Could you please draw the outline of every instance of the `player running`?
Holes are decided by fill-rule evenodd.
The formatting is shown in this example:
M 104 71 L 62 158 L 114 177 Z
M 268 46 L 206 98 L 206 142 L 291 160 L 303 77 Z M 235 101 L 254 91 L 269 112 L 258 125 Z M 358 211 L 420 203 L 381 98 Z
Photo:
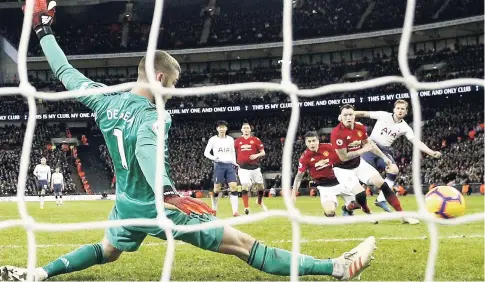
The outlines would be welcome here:
M 38 191 L 40 202 L 40 209 L 44 209 L 44 198 L 47 188 L 48 190 L 50 179 L 51 181 L 51 171 L 50 167 L 46 164 L 46 158 L 42 157 L 41 159 L 41 163 L 36 165 L 36 166 L 33 173 L 37 178 L 38 186 Z
M 157 123 L 158 117 L 151 90 L 147 88 L 135 87 L 128 92 L 88 96 L 76 98 L 96 113 L 96 120 L 106 141 L 109 152 L 112 157 L 117 178 L 115 205 L 109 217 L 110 220 L 134 218 L 157 218 L 157 212 L 155 204 L 155 175 L 160 172 L 163 176 L 165 215 L 177 225 L 191 225 L 216 220 L 211 209 L 203 202 L 194 198 L 181 196 L 174 187 L 168 171 L 168 148 L 165 152 L 165 159 L 167 170 L 156 172 L 156 144 L 158 128 Z M 173 235 L 176 240 L 181 240 L 205 250 L 236 256 L 258 270 L 275 275 L 290 276 L 291 252 L 267 246 L 245 233 L 227 225 L 222 227 L 189 232 L 174 231 Z M 36 280 L 42 280 L 63 274 L 82 270 L 98 264 L 103 264 L 116 261 L 123 252 L 135 252 L 148 235 L 165 240 L 166 236 L 164 230 L 158 227 L 124 226 L 107 228 L 102 242 L 83 246 L 36 270 L 34 275 Z M 50 26 L 54 12 L 47 9 L 46 0 L 35 0 L 33 26 L 35 33 L 40 39 L 42 48 L 54 73 L 64 84 L 67 89 L 72 90 L 104 86 L 90 80 L 70 65 L 55 39 Z M 345 280 L 355 277 L 369 265 L 375 248 L 375 238 L 370 236 L 355 248 L 334 259 L 317 259 L 311 256 L 301 255 L 297 258 L 299 275 L 325 275 Z M 155 76 L 162 86 L 170 88 L 174 86 L 179 77 L 180 67 L 176 60 L 166 52 L 158 51 L 155 54 Z M 26 269 L 9 266 L 0 267 L 0 280 L 26 280 Z M 145 70 L 145 57 L 138 66 L 138 82 L 148 82 Z M 167 131 L 163 138 L 167 141 L 171 123 L 171 115 L 166 111 L 162 117 Z
M 243 122 L 241 129 L 242 136 L 236 139 L 234 145 L 237 156 L 237 162 L 239 166 L 238 173 L 242 188 L 242 197 L 245 209 L 246 216 L 250 212 L 249 207 L 248 193 L 249 189 L 252 185 L 257 189 L 258 193 L 257 204 L 265 211 L 267 211 L 267 207 L 263 204 L 264 186 L 263 176 L 260 167 L 260 158 L 265 156 L 264 146 L 260 139 L 251 135 L 251 125 L 247 121 Z
M 391 151 L 392 144 L 400 137 L 404 135 L 412 143 L 415 137 L 412 129 L 404 119 L 408 112 L 408 102 L 401 99 L 395 102 L 393 113 L 381 111 L 355 111 L 355 117 L 365 117 L 377 120 L 371 133 L 370 138 L 388 158 L 392 163 L 387 167 L 382 158 L 372 152 L 368 152 L 362 155 L 362 158 L 380 172 L 386 171 L 386 176 L 385 181 L 391 189 L 394 187 L 395 181 L 398 175 L 399 170 L 392 156 Z M 442 154 L 438 151 L 433 151 L 421 141 L 418 144 L 421 151 L 435 158 L 440 158 Z M 390 213 L 391 211 L 387 204 L 386 199 L 382 191 L 380 191 L 375 204 Z
M 383 159 L 386 166 L 391 166 L 391 161 L 368 137 L 365 126 L 360 123 L 355 121 L 354 107 L 348 104 L 341 107 L 340 111 L 341 123 L 334 128 L 331 133 L 331 143 L 338 156 L 333 169 L 335 175 L 339 182 L 352 191 L 355 195 L 357 203 L 361 206 L 364 212 L 370 214 L 371 212 L 367 204 L 365 191 L 360 184 L 359 180 L 368 185 L 372 184 L 382 191 L 386 199 L 393 207 L 397 211 L 402 211 L 399 200 L 387 183 L 382 178 L 377 170 L 365 161 L 361 163 L 360 156 L 367 152 L 372 152 Z M 402 219 L 402 223 L 416 224 L 420 222 L 416 219 L 407 217 Z
M 60 171 L 60 167 L 56 167 L 55 172 L 52 174 L 51 189 L 54 192 L 56 201 L 56 205 L 63 205 L 62 194 L 64 187 L 64 179 L 63 175 Z
M 237 179 L 235 167 L 237 165 L 236 160 L 236 156 L 234 148 L 234 138 L 226 134 L 228 129 L 228 122 L 221 120 L 216 123 L 217 135 L 211 137 L 207 144 L 203 155 L 214 162 L 214 169 L 213 174 L 214 188 L 212 196 L 211 194 L 212 209 L 217 213 L 218 202 L 222 195 L 221 190 L 224 183 L 228 184 L 230 192 L 230 201 L 234 217 L 239 216 L 238 209 L 238 200 Z M 210 153 L 212 150 L 213 154 Z
M 313 131 L 308 131 L 304 137 L 307 148 L 300 157 L 299 162 L 298 171 L 293 182 L 292 197 L 295 201 L 304 173 L 308 170 L 312 178 L 317 185 L 320 195 L 321 204 L 324 210 L 325 217 L 334 217 L 336 213 L 336 208 L 338 205 L 337 194 L 343 198 L 347 210 L 352 211 L 358 207 L 355 202 L 355 197 L 353 193 L 349 191 L 342 185 L 338 182 L 333 173 L 332 166 L 335 153 L 331 145 L 327 143 L 320 144 L 317 132 Z

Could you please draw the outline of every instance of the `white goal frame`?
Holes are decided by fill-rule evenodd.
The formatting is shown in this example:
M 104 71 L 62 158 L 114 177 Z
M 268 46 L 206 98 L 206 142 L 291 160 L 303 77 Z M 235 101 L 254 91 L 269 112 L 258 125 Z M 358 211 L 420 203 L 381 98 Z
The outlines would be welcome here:
M 291 117 L 283 151 L 282 184 L 283 192 L 288 195 L 291 189 L 291 159 L 299 117 L 298 97 L 308 97 L 337 92 L 371 88 L 393 83 L 402 83 L 409 89 L 413 111 L 413 125 L 415 136 L 413 147 L 413 185 L 419 208 L 418 212 L 389 213 L 351 217 L 329 218 L 313 216 L 302 216 L 289 197 L 283 197 L 287 210 L 273 210 L 244 217 L 225 219 L 198 225 L 184 226 L 175 225 L 164 215 L 161 174 L 156 174 L 156 207 L 159 215 L 158 219 L 136 219 L 112 221 L 90 222 L 71 224 L 55 224 L 36 222 L 27 212 L 24 195 L 37 111 L 35 99 L 55 100 L 127 90 L 133 87 L 137 83 L 126 83 L 109 87 L 59 92 L 55 94 L 37 91 L 28 81 L 27 66 L 27 54 L 32 22 L 34 0 L 26 0 L 27 4 L 18 53 L 18 70 L 20 81 L 19 87 L 0 88 L 0 95 L 12 95 L 20 93 L 28 100 L 29 113 L 23 146 L 18 179 L 17 201 L 20 220 L 0 221 L 0 230 L 20 226 L 26 230 L 28 247 L 27 280 L 32 282 L 37 260 L 37 247 L 35 237 L 35 231 L 49 231 L 53 232 L 92 229 L 103 229 L 110 227 L 129 225 L 148 226 L 158 225 L 167 231 L 167 248 L 161 277 L 161 281 L 170 281 L 171 269 L 174 258 L 175 246 L 172 230 L 193 231 L 210 228 L 249 223 L 277 216 L 290 218 L 292 222 L 292 242 L 291 281 L 298 281 L 297 255 L 300 251 L 300 224 L 338 225 L 377 220 L 395 220 L 405 216 L 411 216 L 425 221 L 428 226 L 430 246 L 425 277 L 425 281 L 433 281 L 438 248 L 438 237 L 437 224 L 454 225 L 484 220 L 485 213 L 470 214 L 459 218 L 446 220 L 438 219 L 426 211 L 420 176 L 420 152 L 417 144 L 421 139 L 421 107 L 417 90 L 425 90 L 467 85 L 476 85 L 485 86 L 485 79 L 456 79 L 439 82 L 422 83 L 417 80 L 410 72 L 407 57 L 413 23 L 415 8 L 415 0 L 408 0 L 402 34 L 400 41 L 398 59 L 402 76 L 387 76 L 360 82 L 329 85 L 314 89 L 301 90 L 291 81 L 290 64 L 292 53 L 292 0 L 283 0 L 283 51 L 280 84 L 259 82 L 180 89 L 163 88 L 155 78 L 154 58 L 162 15 L 164 0 L 156 0 L 148 44 L 146 70 L 150 83 L 138 84 L 152 89 L 155 95 L 158 114 L 162 117 L 165 106 L 162 100 L 163 95 L 177 96 L 202 94 L 206 95 L 230 91 L 253 90 L 262 90 L 281 91 L 289 95 L 292 105 Z M 163 153 L 164 149 L 164 121 L 160 119 L 157 152 L 157 171 L 164 171 Z

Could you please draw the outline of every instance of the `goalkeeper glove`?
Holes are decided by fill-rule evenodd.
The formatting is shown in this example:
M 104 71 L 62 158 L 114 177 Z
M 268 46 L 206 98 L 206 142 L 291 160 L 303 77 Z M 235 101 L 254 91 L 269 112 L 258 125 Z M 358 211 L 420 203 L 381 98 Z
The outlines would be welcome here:
M 213 210 L 206 204 L 202 201 L 195 199 L 191 197 L 185 197 L 178 195 L 168 195 L 164 197 L 164 202 L 174 206 L 180 210 L 188 215 L 192 213 L 199 214 L 199 215 L 208 214 L 215 215 L 215 211 Z
M 47 0 L 34 0 L 34 8 L 32 22 L 32 26 L 39 40 L 44 36 L 52 33 L 51 25 L 54 19 L 56 3 L 55 1 L 51 1 L 47 4 Z M 22 8 L 23 11 L 25 11 L 25 4 Z

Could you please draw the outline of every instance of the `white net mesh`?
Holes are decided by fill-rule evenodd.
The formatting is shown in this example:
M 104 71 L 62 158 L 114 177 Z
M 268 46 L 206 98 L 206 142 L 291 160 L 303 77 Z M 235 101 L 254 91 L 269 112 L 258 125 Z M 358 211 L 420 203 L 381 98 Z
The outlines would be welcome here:
M 425 278 L 426 282 L 433 280 L 438 248 L 438 233 L 436 224 L 455 225 L 484 220 L 485 213 L 477 213 L 450 220 L 437 219 L 425 210 L 425 202 L 420 179 L 420 152 L 416 144 L 421 138 L 421 105 L 416 90 L 434 89 L 465 85 L 478 85 L 485 86 L 485 79 L 459 79 L 430 83 L 419 82 L 411 73 L 408 64 L 407 57 L 412 29 L 415 7 L 415 0 L 408 0 L 398 56 L 402 77 L 394 76 L 383 77 L 361 82 L 330 85 L 311 90 L 300 90 L 292 83 L 290 64 L 292 53 L 292 0 L 284 0 L 283 15 L 283 53 L 281 75 L 282 79 L 280 84 L 272 83 L 247 83 L 183 89 L 163 89 L 155 79 L 154 58 L 162 15 L 163 0 L 156 1 L 148 44 L 146 69 L 150 83 L 139 86 L 150 87 L 153 92 L 161 94 L 155 96 L 159 116 L 163 116 L 164 105 L 161 95 L 170 95 L 174 96 L 210 94 L 232 91 L 253 90 L 261 90 L 282 91 L 289 95 L 292 103 L 292 111 L 283 153 L 282 186 L 285 194 L 289 194 L 291 187 L 291 157 L 299 117 L 298 96 L 304 97 L 321 95 L 336 92 L 371 88 L 393 83 L 403 83 L 409 89 L 412 103 L 415 137 L 413 147 L 413 185 L 419 208 L 418 212 L 391 213 L 339 218 L 340 219 L 309 216 L 302 216 L 289 197 L 283 197 L 287 210 L 274 210 L 245 217 L 225 219 L 198 225 L 184 226 L 177 226 L 167 219 L 163 211 L 162 177 L 158 173 L 156 179 L 156 196 L 158 219 L 139 219 L 80 223 L 74 224 L 58 224 L 36 223 L 27 211 L 24 196 L 32 141 L 36 120 L 36 110 L 35 97 L 47 100 L 55 100 L 127 90 L 133 87 L 136 83 L 127 83 L 105 88 L 60 92 L 55 94 L 39 92 L 29 84 L 27 72 L 27 53 L 33 10 L 33 0 L 27 0 L 27 5 L 19 48 L 18 68 L 20 87 L 0 88 L 0 95 L 10 95 L 20 93 L 28 99 L 29 113 L 20 166 L 17 195 L 20 220 L 9 220 L 0 222 L 0 229 L 22 226 L 27 231 L 28 255 L 28 275 L 27 280 L 31 281 L 37 260 L 36 251 L 35 231 L 70 231 L 90 229 L 103 229 L 110 227 L 129 225 L 148 226 L 156 224 L 167 231 L 167 247 L 161 280 L 169 282 L 175 253 L 175 242 L 172 234 L 173 230 L 193 231 L 228 225 L 235 225 L 253 222 L 276 216 L 287 217 L 292 220 L 292 234 L 293 254 L 291 264 L 291 281 L 298 281 L 297 256 L 300 250 L 300 224 L 340 225 L 377 220 L 395 220 L 405 216 L 411 216 L 427 222 L 429 233 L 430 245 Z M 159 120 L 159 129 L 157 155 L 157 171 L 163 171 L 164 131 L 163 120 Z

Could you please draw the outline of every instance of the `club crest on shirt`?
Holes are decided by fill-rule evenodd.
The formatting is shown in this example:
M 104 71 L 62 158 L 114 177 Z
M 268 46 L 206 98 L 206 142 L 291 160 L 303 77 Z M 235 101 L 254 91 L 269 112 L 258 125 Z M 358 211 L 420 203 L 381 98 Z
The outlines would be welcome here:
M 363 134 L 362 131 L 358 131 L 357 133 L 359 137 L 362 137 Z
M 328 157 L 329 156 L 329 152 L 328 151 L 324 151 L 323 154 L 323 156 Z
M 254 141 L 252 140 L 251 139 L 250 144 L 254 144 Z

